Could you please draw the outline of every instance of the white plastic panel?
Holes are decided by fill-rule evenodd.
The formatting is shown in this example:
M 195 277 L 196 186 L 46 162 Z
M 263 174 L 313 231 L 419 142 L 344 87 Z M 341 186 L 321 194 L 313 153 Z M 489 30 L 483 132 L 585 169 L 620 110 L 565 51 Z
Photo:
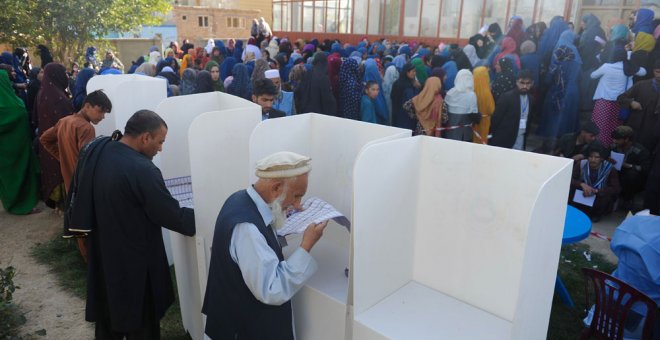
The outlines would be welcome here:
M 511 324 L 488 338 L 541 339 L 546 335 L 559 253 L 571 168 L 570 160 L 480 145 L 426 137 L 408 139 L 378 144 L 365 149 L 356 166 L 354 224 L 359 225 L 354 234 L 354 255 L 355 337 L 366 328 L 389 338 L 432 338 L 458 339 L 457 334 L 466 339 L 483 338 L 480 334 L 486 319 L 503 320 Z M 419 324 L 419 315 L 430 315 L 438 319 L 449 320 L 457 316 L 466 320 L 485 320 L 478 327 L 462 332 L 459 321 L 452 321 L 438 333 L 441 322 Z M 474 308 L 458 308 L 445 301 L 440 307 L 433 304 L 439 297 L 438 293 Z M 405 303 L 409 312 L 398 311 L 396 319 L 381 313 L 392 309 L 392 303 Z M 410 285 L 422 285 L 428 290 L 410 295 Z

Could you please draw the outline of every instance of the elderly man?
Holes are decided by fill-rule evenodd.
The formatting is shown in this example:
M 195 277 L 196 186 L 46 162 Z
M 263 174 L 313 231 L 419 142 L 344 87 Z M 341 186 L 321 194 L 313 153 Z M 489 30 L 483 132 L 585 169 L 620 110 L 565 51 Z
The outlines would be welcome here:
M 275 231 L 282 227 L 286 219 L 286 211 L 290 208 L 301 209 L 301 199 L 306 193 L 310 168 L 310 158 L 290 152 L 278 152 L 259 161 L 256 168 L 257 183 L 230 196 L 222 207 L 216 222 L 208 281 L 202 312 L 207 315 L 205 334 L 214 339 L 294 339 L 292 320 L 291 298 L 316 271 L 316 263 L 309 253 L 323 233 L 326 223 L 310 224 L 305 231 L 300 246 L 285 261 Z

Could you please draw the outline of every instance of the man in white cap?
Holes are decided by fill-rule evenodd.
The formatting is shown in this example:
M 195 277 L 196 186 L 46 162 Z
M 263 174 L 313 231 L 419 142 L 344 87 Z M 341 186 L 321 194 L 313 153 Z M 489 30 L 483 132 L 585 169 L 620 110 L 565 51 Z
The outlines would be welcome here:
M 316 271 L 317 265 L 309 252 L 322 235 L 327 222 L 309 225 L 305 231 L 300 246 L 285 261 L 275 231 L 282 227 L 286 219 L 286 212 L 289 208 L 302 209 L 301 201 L 307 190 L 310 158 L 291 152 L 277 152 L 257 162 L 256 174 L 259 178 L 255 184 L 230 196 L 222 207 L 216 222 L 207 287 L 202 311 L 207 317 L 205 333 L 212 339 L 294 339 L 292 321 L 291 298 Z
M 294 115 L 294 109 L 293 105 L 294 101 L 294 97 L 292 92 L 283 91 L 281 87 L 281 80 L 279 70 L 275 69 L 265 71 L 265 77 L 273 82 L 278 90 L 278 94 L 276 95 L 274 100 L 273 107 L 278 110 L 282 111 L 288 116 Z

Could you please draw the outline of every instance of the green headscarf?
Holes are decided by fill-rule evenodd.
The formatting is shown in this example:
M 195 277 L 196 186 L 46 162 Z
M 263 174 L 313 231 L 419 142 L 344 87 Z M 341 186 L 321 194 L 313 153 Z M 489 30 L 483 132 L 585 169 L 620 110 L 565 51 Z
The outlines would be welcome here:
M 213 86 L 215 91 L 225 92 L 223 81 L 220 77 L 217 81 L 213 81 Z M 218 71 L 220 68 L 219 64 L 215 61 L 211 60 L 206 63 L 205 70 L 209 72 L 211 72 L 212 67 L 218 67 Z
M 0 199 L 6 211 L 13 214 L 28 214 L 37 205 L 39 193 L 37 184 L 39 169 L 38 162 L 31 146 L 28 118 L 25 106 L 21 99 L 16 96 L 6 71 L 0 69 L 0 156 Z
M 416 58 L 411 61 L 411 64 L 415 66 L 417 76 L 416 76 L 422 86 L 423 86 L 426 81 L 428 77 L 426 66 L 424 64 L 423 60 L 420 58 Z
M 617 24 L 611 28 L 610 35 L 610 41 L 623 40 L 628 41 L 629 30 L 628 27 L 622 24 Z

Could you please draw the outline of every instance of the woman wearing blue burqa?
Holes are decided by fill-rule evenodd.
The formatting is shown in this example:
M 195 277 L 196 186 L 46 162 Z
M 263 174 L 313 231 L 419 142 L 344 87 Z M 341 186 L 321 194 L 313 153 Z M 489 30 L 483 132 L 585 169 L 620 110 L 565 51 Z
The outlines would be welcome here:
M 382 88 L 383 81 L 378 69 L 378 66 L 375 59 L 367 59 L 364 64 L 364 82 L 373 81 L 377 81 L 380 90 L 378 95 L 375 99 L 375 106 L 377 119 L 379 124 L 386 125 L 390 125 L 389 119 L 390 115 L 389 112 Z
M 578 106 L 580 97 L 579 88 L 579 77 L 582 61 L 574 43 L 577 37 L 573 31 L 567 30 L 562 33 L 553 52 L 552 59 L 545 80 L 548 90 L 545 99 L 538 129 L 539 136 L 546 137 L 552 148 L 557 137 L 567 133 L 576 132 L 579 128 Z

